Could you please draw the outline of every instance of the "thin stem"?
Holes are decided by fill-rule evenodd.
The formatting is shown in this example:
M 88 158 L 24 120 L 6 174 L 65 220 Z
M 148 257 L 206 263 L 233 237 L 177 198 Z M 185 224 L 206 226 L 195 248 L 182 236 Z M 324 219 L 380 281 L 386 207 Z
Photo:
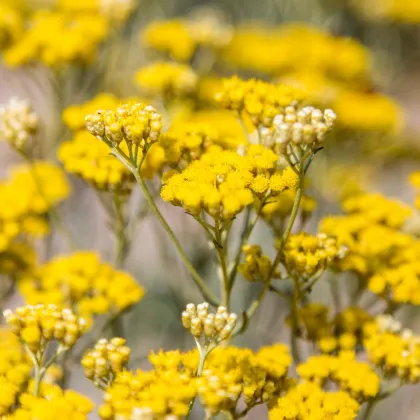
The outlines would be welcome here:
M 220 228 L 220 221 L 216 219 L 215 228 L 215 246 L 219 261 L 220 267 L 222 272 L 221 281 L 222 305 L 229 309 L 230 300 L 230 296 L 229 277 L 226 258 L 226 248 L 223 248 L 221 244 L 222 240 L 222 232 Z
M 182 260 L 192 276 L 193 279 L 205 299 L 214 306 L 219 306 L 219 301 L 217 298 L 206 285 L 204 281 L 199 274 L 190 261 L 177 238 L 164 217 L 161 213 L 154 200 L 143 178 L 140 174 L 136 167 L 133 166 L 124 156 L 120 154 L 120 151 L 113 148 L 112 152 L 133 174 L 137 182 L 140 186 L 149 205 L 157 217 L 162 226 L 172 241 Z M 143 156 L 146 154 L 144 151 Z
M 207 357 L 214 348 L 215 347 L 208 347 L 210 348 L 204 347 L 204 349 L 196 339 L 197 346 L 200 354 L 200 358 L 198 368 L 197 367 L 196 377 L 200 377 L 202 373 L 206 359 Z M 195 403 L 196 397 L 195 395 L 194 397 L 190 403 L 188 414 L 187 413 L 186 420 L 188 420 L 189 419 L 193 409 Z
M 376 407 L 378 403 L 387 398 L 390 396 L 401 387 L 401 384 L 399 384 L 394 387 L 378 395 L 369 402 L 362 418 L 362 420 L 370 420 L 372 417 L 374 410 Z
M 125 258 L 127 253 L 128 247 L 128 239 L 126 233 L 126 222 L 124 212 L 124 203 L 118 193 L 113 194 L 113 200 L 115 208 L 115 213 L 116 217 L 115 224 L 116 248 L 115 261 L 115 265 L 117 268 L 123 266 Z
M 293 358 L 295 365 L 301 361 L 301 358 L 297 338 L 299 329 L 298 312 L 299 311 L 298 304 L 300 297 L 300 293 L 298 281 L 294 279 L 294 285 L 293 296 L 291 304 L 291 315 L 292 327 L 290 331 L 291 335 L 291 350 Z
M 290 217 L 285 231 L 282 238 L 280 246 L 275 259 L 272 265 L 268 279 L 256 299 L 252 303 L 246 313 L 248 320 L 253 316 L 260 305 L 271 285 L 272 280 L 277 268 L 281 261 L 283 254 L 284 247 L 290 234 L 297 216 L 302 196 L 302 192 L 303 188 L 302 184 L 303 182 L 301 181 L 297 189 L 294 203 Z
M 34 362 L 34 396 L 36 397 L 40 396 L 39 395 L 41 380 L 41 369 L 37 361 L 35 364 Z

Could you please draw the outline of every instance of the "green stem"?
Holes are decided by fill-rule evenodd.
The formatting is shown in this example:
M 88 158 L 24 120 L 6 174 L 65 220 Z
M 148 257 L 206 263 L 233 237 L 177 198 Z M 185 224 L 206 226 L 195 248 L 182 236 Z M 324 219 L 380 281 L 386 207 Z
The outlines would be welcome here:
M 150 207 L 153 211 L 164 229 L 172 241 L 179 254 L 181 259 L 189 271 L 195 283 L 206 300 L 214 306 L 219 306 L 219 301 L 217 298 L 206 285 L 204 281 L 199 274 L 190 261 L 177 238 L 158 208 L 143 178 L 140 174 L 136 167 L 133 166 L 125 157 L 121 155 L 119 150 L 112 149 L 113 154 L 132 172 L 137 182 L 140 186 L 147 201 Z
M 115 260 L 115 265 L 118 269 L 123 266 L 126 256 L 128 248 L 128 239 L 126 233 L 126 222 L 124 212 L 124 203 L 116 192 L 113 197 L 113 203 L 114 201 L 116 219 L 115 222 L 116 249 Z
M 220 267 L 222 271 L 221 281 L 222 305 L 229 309 L 230 301 L 230 296 L 229 277 L 226 259 L 226 246 L 225 248 L 221 246 L 222 238 L 222 232 L 220 228 L 220 221 L 216 220 L 215 227 L 215 246 L 219 261 Z
M 296 364 L 300 363 L 301 359 L 298 343 L 297 339 L 299 330 L 298 311 L 299 311 L 298 304 L 300 297 L 300 293 L 298 281 L 294 279 L 294 287 L 293 296 L 291 304 L 291 314 L 292 328 L 290 329 L 291 335 L 291 350 L 294 362 Z
M 265 283 L 264 286 L 257 297 L 252 303 L 249 308 L 246 312 L 246 315 L 248 320 L 253 316 L 260 305 L 271 285 L 272 280 L 277 268 L 281 261 L 283 254 L 284 247 L 290 234 L 297 216 L 299 209 L 301 201 L 303 190 L 303 178 L 302 178 L 297 189 L 293 207 L 287 226 L 282 238 L 280 246 L 275 259 L 272 265 L 268 279 Z

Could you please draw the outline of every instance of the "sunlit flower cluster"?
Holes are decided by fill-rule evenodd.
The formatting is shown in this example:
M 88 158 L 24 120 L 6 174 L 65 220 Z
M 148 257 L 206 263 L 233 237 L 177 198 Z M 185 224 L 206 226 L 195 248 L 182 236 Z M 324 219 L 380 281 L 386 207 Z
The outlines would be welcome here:
M 47 263 L 38 267 L 35 271 L 20 281 L 19 288 L 26 301 L 32 304 L 51 303 L 64 307 L 71 307 L 76 313 L 89 319 L 94 316 L 111 312 L 115 314 L 126 309 L 141 299 L 144 294 L 143 288 L 136 283 L 135 279 L 125 272 L 116 270 L 109 264 L 101 261 L 96 253 L 91 251 L 80 251 L 69 255 L 59 256 Z
M 320 230 L 330 235 L 336 236 L 339 242 L 349 248 L 348 252 L 338 266 L 345 270 L 353 270 L 365 274 L 380 269 L 384 263 L 388 264 L 390 253 L 395 256 L 395 251 L 403 249 L 412 243 L 413 239 L 407 234 L 400 230 L 412 214 L 412 210 L 408 206 L 401 202 L 387 198 L 379 194 L 362 193 L 346 198 L 342 204 L 347 214 L 343 215 L 325 217 L 321 222 Z
M 364 329 L 365 337 L 364 344 L 367 354 L 368 359 L 383 372 L 386 377 L 397 377 L 403 382 L 409 382 L 414 383 L 420 381 L 420 337 L 408 329 L 404 329 L 399 321 L 395 320 L 391 315 L 379 315 L 375 321 L 366 325 Z
M 223 85 L 223 90 L 217 94 L 216 99 L 222 107 L 236 112 L 240 115 L 245 114 L 249 116 L 256 127 L 260 124 L 266 127 L 270 127 L 273 123 L 275 116 L 281 113 L 285 107 L 289 105 L 296 99 L 297 91 L 286 86 L 267 83 L 260 80 L 253 79 L 244 81 L 235 76 L 229 79 L 225 79 Z
M 55 67 L 73 64 L 89 64 L 94 59 L 97 47 L 104 39 L 107 33 L 106 19 L 99 15 L 85 14 L 70 16 L 63 12 L 42 10 L 32 15 L 29 27 L 22 35 L 18 41 L 5 51 L 4 58 L 8 66 L 15 67 L 35 62 L 39 62 L 51 67 Z
M 93 349 L 86 352 L 82 358 L 81 363 L 84 369 L 85 376 L 89 379 L 93 381 L 95 385 L 101 388 L 105 388 L 111 385 L 113 380 L 118 372 L 122 371 L 128 363 L 130 354 L 130 348 L 125 345 L 125 339 L 115 337 L 108 341 L 107 339 L 100 339 L 95 345 Z
M 17 308 L 15 312 L 7 309 L 3 314 L 6 321 L 14 334 L 27 345 L 31 352 L 35 353 L 45 346 L 50 340 L 57 340 L 62 348 L 71 348 L 80 336 L 86 331 L 87 325 L 85 320 L 76 316 L 69 308 L 60 309 L 55 305 L 51 304 L 47 305 L 34 305 L 36 306 L 28 305 Z
M 14 97 L 13 96 L 6 105 L 0 107 L 0 137 L 7 141 L 9 144 L 18 149 L 22 149 L 25 145 L 32 135 L 34 135 L 38 127 L 38 117 L 32 110 L 30 105 L 27 101 Z
M 345 392 L 341 391 L 335 391 L 327 392 L 314 383 L 304 382 L 294 387 L 278 400 L 275 406 L 269 412 L 269 420 L 300 420 L 321 419 L 344 420 L 355 420 L 359 411 L 359 404 Z
M 346 392 L 353 398 L 357 400 L 362 401 L 375 397 L 379 390 L 380 379 L 373 369 L 368 363 L 355 359 L 353 352 L 343 352 L 336 356 L 324 355 L 312 356 L 303 363 L 297 366 L 297 370 L 300 377 L 314 382 L 324 388 L 329 380 L 330 381 L 337 383 L 340 389 Z

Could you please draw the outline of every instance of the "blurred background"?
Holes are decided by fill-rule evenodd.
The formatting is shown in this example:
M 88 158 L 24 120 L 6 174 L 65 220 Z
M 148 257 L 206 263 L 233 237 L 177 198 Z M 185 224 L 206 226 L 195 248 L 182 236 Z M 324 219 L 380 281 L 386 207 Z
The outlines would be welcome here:
M 78 14 L 90 2 L 41 0 L 0 0 L 0 44 L 3 49 L 3 62 L 0 66 L 0 103 L 5 103 L 12 95 L 28 99 L 41 119 L 42 125 L 37 137 L 42 146 L 41 156 L 57 162 L 57 141 L 68 140 L 74 135 L 62 122 L 61 114 L 67 106 L 84 103 L 103 91 L 121 98 L 144 97 L 162 111 L 166 127 L 198 111 L 213 109 L 212 96 L 220 84 L 220 78 L 236 74 L 243 78 L 254 77 L 295 86 L 303 90 L 308 102 L 337 111 L 339 126 L 329 144 L 311 168 L 309 194 L 319 202 L 303 228 L 314 233 L 321 217 L 340 211 L 339 199 L 352 189 L 382 192 L 410 203 L 414 202 L 414 191 L 407 181 L 409 173 L 420 168 L 420 8 L 420 0 L 226 0 L 213 1 L 183 0 L 108 0 L 113 21 L 108 21 L 107 34 L 94 45 L 94 57 L 82 63 L 75 61 L 56 64 L 31 57 L 24 59 L 15 51 L 11 51 L 2 29 L 9 17 L 1 15 L 4 7 L 18 9 L 28 22 L 36 11 L 61 7 Z M 179 316 L 186 303 L 203 300 L 153 215 L 145 217 L 138 229 L 124 266 L 147 290 L 144 299 L 127 313 L 123 321 L 126 335 L 133 352 L 131 368 L 146 367 L 149 349 L 192 349 L 193 342 L 180 323 Z M 112 260 L 114 249 L 114 235 L 107 225 L 107 216 L 92 189 L 80 179 L 69 175 L 73 188 L 71 197 L 59 207 L 64 219 L 82 249 L 97 250 L 105 260 Z M 163 58 L 191 65 L 200 80 L 193 94 L 164 97 L 147 90 L 154 77 L 136 83 L 136 72 Z M 195 265 L 212 286 L 217 289 L 216 269 L 203 233 L 192 218 L 187 217 L 182 210 L 159 201 L 159 205 L 188 251 Z M 246 334 L 238 338 L 235 344 L 254 348 L 280 341 L 288 342 L 284 307 L 274 295 L 268 297 Z M 405 387 L 392 398 L 382 403 L 374 419 L 420 419 L 419 386 Z M 258 287 L 241 281 L 233 298 L 233 310 L 239 312 L 248 306 Z M 76 368 L 69 384 L 100 401 L 100 394 Z M 0 175 L 6 178 L 8 170 L 20 160 L 3 142 L 0 146 Z M 41 260 L 70 250 L 58 231 L 52 235 L 52 250 L 48 256 L 40 245 L 39 253 Z M 410 307 L 397 315 L 408 326 L 419 332 L 419 311 Z M 173 42 L 170 49 L 160 48 L 167 40 L 159 40 L 152 28 L 164 21 L 176 22 L 172 27 L 156 27 Z M 271 243 L 270 230 L 260 223 L 252 239 L 261 244 Z M 190 54 L 184 32 L 186 27 L 193 32 L 201 48 Z M 324 303 L 332 300 L 323 282 L 314 289 L 314 299 Z M 130 201 L 133 211 L 143 204 L 139 192 L 135 191 Z M 120 21 L 116 15 L 127 6 L 130 11 Z M 247 418 L 264 418 L 265 414 L 257 411 Z M 12 306 L 21 300 L 16 294 Z M 155 190 L 160 182 L 152 180 Z M 54 27 L 48 35 L 54 38 Z

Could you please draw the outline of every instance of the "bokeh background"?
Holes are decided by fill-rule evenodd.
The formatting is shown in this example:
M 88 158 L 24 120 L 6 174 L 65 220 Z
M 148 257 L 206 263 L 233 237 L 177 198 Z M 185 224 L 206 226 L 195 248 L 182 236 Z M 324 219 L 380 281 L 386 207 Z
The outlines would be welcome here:
M 145 47 L 140 35 L 152 22 L 168 19 L 213 19 L 223 43 L 209 72 L 203 63 L 202 77 L 219 77 L 237 74 L 243 77 L 257 76 L 265 80 L 281 81 L 303 87 L 316 103 L 341 107 L 337 112 L 339 120 L 344 115 L 343 125 L 311 170 L 312 183 L 309 190 L 319 203 L 304 229 L 314 231 L 321 216 L 339 211 L 338 200 L 347 188 L 362 188 L 371 191 L 378 191 L 413 203 L 414 191 L 407 181 L 409 173 L 420 167 L 420 0 L 231 0 L 209 1 L 187 0 L 139 0 L 130 16 L 115 33 L 100 46 L 94 67 L 72 65 L 60 74 L 37 62 L 11 69 L 7 64 L 0 64 L 0 103 L 5 103 L 12 95 L 28 99 L 42 120 L 42 126 L 38 136 L 48 159 L 57 160 L 55 138 L 68 139 L 72 134 L 61 122 L 61 112 L 66 106 L 82 103 L 100 92 L 110 92 L 119 97 L 140 96 L 145 94 L 134 81 L 135 72 L 155 59 L 158 54 Z M 147 216 L 138 229 L 124 268 L 134 275 L 146 288 L 148 294 L 124 318 L 125 332 L 133 352 L 131 367 L 147 367 L 147 354 L 150 349 L 192 348 L 193 344 L 178 319 L 187 302 L 202 300 L 154 216 Z M 61 206 L 60 211 L 82 249 L 95 249 L 106 259 L 111 260 L 114 250 L 114 237 L 107 225 L 107 217 L 91 188 L 75 177 L 70 177 L 73 189 L 71 197 Z M 160 202 L 160 206 L 186 247 L 194 263 L 210 284 L 217 288 L 215 264 L 204 236 L 192 218 L 187 218 L 183 211 Z M 288 340 L 285 323 L 286 312 L 277 297 L 269 296 L 245 335 L 237 339 L 237 344 L 257 348 L 262 345 Z M 374 419 L 420 419 L 419 386 L 406 387 L 381 405 Z M 249 304 L 257 288 L 243 282 L 233 296 L 233 309 L 239 312 Z M 72 373 L 70 384 L 100 402 L 100 395 L 77 368 Z M 0 144 L 0 176 L 5 177 L 9 168 L 20 160 L 6 144 Z M 419 332 L 420 311 L 410 308 L 397 314 L 408 326 Z M 28 10 L 55 7 L 53 0 L 10 0 Z M 60 233 L 52 234 L 52 256 L 69 250 Z M 324 282 L 314 289 L 315 299 L 333 304 Z M 263 245 L 271 235 L 262 223 L 254 234 L 255 241 Z M 183 104 L 168 110 L 158 100 L 156 104 L 168 123 Z M 141 205 L 142 199 L 136 191 L 132 201 L 133 210 Z M 248 418 L 264 418 L 265 414 L 256 410 Z M 9 303 L 13 306 L 21 299 L 16 294 Z M 46 258 L 45 251 L 40 244 L 40 258 Z M 345 300 L 346 292 L 342 291 L 341 299 Z

